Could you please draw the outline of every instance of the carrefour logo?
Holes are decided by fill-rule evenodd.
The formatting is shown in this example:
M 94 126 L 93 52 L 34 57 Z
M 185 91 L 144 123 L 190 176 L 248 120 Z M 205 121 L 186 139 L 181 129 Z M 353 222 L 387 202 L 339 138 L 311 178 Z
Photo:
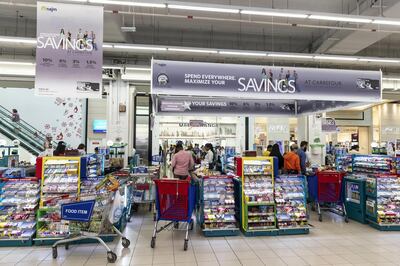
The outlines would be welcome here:
M 57 8 L 53 7 L 41 6 L 41 10 L 43 11 L 56 12 L 57 12 Z

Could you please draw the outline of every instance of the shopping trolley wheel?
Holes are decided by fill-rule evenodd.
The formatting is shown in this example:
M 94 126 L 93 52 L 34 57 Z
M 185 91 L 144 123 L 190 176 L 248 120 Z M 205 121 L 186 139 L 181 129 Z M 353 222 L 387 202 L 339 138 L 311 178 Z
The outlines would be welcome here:
M 124 248 L 128 248 L 130 245 L 130 240 L 124 237 L 122 239 L 122 245 Z
M 346 215 L 345 217 L 345 223 L 348 223 L 349 221 L 348 217 Z
M 174 222 L 174 228 L 177 229 L 179 228 L 179 222 Z
M 322 214 L 319 214 L 319 221 L 322 222 Z
M 185 252 L 188 248 L 188 241 L 186 238 L 184 241 L 184 250 Z
M 117 256 L 114 252 L 110 251 L 108 252 L 107 253 L 107 259 L 109 263 L 113 263 L 117 260 Z
M 69 248 L 69 244 L 65 244 L 65 249 L 68 250 Z
M 156 241 L 156 237 L 152 237 L 151 242 L 151 248 L 155 248 Z
M 55 259 L 59 256 L 58 255 L 57 247 L 52 247 L 52 255 L 53 259 Z

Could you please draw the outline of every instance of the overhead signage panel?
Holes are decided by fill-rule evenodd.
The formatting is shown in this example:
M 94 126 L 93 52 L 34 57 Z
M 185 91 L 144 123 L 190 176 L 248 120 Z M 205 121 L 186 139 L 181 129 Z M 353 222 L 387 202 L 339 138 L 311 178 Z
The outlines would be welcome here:
M 221 97 L 252 99 L 306 100 L 335 101 L 368 102 L 376 102 L 381 100 L 381 71 L 368 71 L 346 70 L 313 68 L 281 67 L 249 65 L 189 62 L 162 60 L 152 60 L 152 93 L 158 95 L 214 96 Z
M 103 39 L 103 7 L 83 5 L 54 3 L 55 2 L 37 2 L 37 37 L 36 60 L 35 94 L 40 96 L 61 97 L 88 98 L 101 98 L 102 92 L 102 75 L 103 53 L 102 49 Z

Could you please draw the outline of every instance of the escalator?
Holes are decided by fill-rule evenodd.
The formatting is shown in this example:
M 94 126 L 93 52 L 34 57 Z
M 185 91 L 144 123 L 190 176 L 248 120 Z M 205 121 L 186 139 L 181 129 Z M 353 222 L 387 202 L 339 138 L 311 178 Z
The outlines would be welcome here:
M 19 145 L 35 156 L 37 156 L 44 151 L 44 144 L 46 140 L 46 136 L 41 132 L 22 119 L 18 122 L 12 122 L 12 113 L 7 109 L 0 105 L 0 133 L 11 140 L 19 140 L 20 144 Z M 53 141 L 52 146 L 57 145 Z

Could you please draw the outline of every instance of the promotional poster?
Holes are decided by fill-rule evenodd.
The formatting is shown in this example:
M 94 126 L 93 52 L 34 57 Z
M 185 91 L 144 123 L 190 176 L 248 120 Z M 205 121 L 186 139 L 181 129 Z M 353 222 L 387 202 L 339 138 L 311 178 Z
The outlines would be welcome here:
M 294 100 L 308 100 L 329 101 L 374 102 L 381 100 L 381 71 L 368 71 L 346 70 L 314 68 L 284 67 L 211 63 L 205 63 L 159 60 L 152 60 L 152 94 L 207 96 L 218 96 L 223 97 L 261 99 Z
M 64 97 L 85 98 L 101 98 L 102 92 L 102 69 L 103 53 L 102 49 L 103 41 L 103 7 L 69 4 L 42 2 L 37 2 L 37 37 L 36 60 L 35 94 L 39 96 Z

